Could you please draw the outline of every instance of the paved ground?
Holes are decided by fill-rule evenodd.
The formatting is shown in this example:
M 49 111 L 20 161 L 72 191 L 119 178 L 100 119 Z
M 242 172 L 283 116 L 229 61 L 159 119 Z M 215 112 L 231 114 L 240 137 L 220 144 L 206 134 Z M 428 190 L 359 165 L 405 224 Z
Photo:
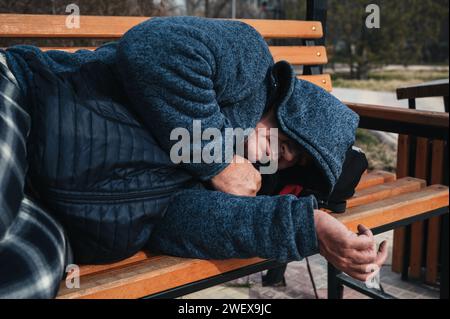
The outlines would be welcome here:
M 305 261 L 289 263 L 286 275 L 287 287 L 262 287 L 261 282 L 261 273 L 254 274 L 234 281 L 185 296 L 184 298 L 191 299 L 197 298 L 216 299 L 236 299 L 240 298 L 245 299 L 311 299 L 315 298 L 310 279 L 307 270 Z M 399 274 L 393 273 L 390 269 L 391 255 L 381 271 L 381 282 L 385 291 L 401 299 L 422 299 L 439 298 L 439 291 L 436 287 L 431 287 L 418 283 L 401 281 Z M 319 298 L 326 298 L 327 292 L 327 284 L 326 261 L 321 256 L 317 255 L 309 258 L 315 282 L 318 290 Z M 344 292 L 344 298 L 355 299 L 368 298 L 350 289 L 346 288 Z M 388 232 L 377 236 L 377 241 L 380 242 L 386 238 L 389 242 L 391 248 L 392 246 L 392 232 Z
M 332 94 L 334 95 L 342 101 L 348 102 L 380 105 L 404 108 L 408 108 L 408 100 L 397 100 L 396 93 L 392 92 L 383 92 L 349 88 L 333 88 Z M 443 99 L 436 97 L 430 98 L 422 98 L 416 100 L 416 108 L 420 110 L 443 112 L 444 108 Z
M 444 71 L 449 70 L 449 67 L 444 65 L 409 65 L 405 67 L 404 65 L 387 65 L 379 68 L 375 68 L 373 71 L 377 70 L 378 71 L 429 71 L 427 72 L 434 71 Z M 333 68 L 329 65 L 325 66 L 324 73 L 331 73 L 335 72 L 344 73 L 350 73 L 350 69 L 347 64 L 339 63 L 335 63 Z

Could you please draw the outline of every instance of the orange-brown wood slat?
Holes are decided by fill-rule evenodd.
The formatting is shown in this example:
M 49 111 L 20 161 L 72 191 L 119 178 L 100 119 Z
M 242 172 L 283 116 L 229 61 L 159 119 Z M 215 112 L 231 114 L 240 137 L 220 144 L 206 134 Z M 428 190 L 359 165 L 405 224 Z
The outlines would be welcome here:
M 400 135 L 398 136 L 397 159 L 397 167 L 396 172 L 397 178 L 400 178 L 408 176 L 409 172 L 409 155 L 408 157 L 410 146 L 411 141 L 411 137 L 407 135 Z
M 63 281 L 61 284 L 58 298 L 64 299 L 75 298 L 137 298 L 156 293 L 196 281 L 214 276 L 263 261 L 264 260 L 258 258 L 244 259 L 231 259 L 219 261 L 181 258 L 166 256 L 162 256 L 158 259 L 151 258 L 122 268 L 81 277 L 80 284 L 80 288 L 66 288 Z
M 396 173 L 398 179 L 409 175 L 409 158 L 410 140 L 411 138 L 407 135 L 398 135 L 397 160 L 397 166 Z M 391 269 L 395 272 L 399 273 L 402 272 L 404 254 L 405 240 L 405 227 L 401 227 L 394 230 L 393 240 L 392 257 L 392 264 Z
M 357 191 L 373 186 L 382 184 L 386 182 L 390 182 L 395 180 L 397 176 L 393 173 L 388 172 L 384 171 L 373 171 L 362 175 L 361 179 L 356 188 L 356 192 Z
M 374 228 L 411 217 L 419 215 L 425 212 L 448 206 L 449 199 L 448 187 L 441 185 L 433 185 L 414 192 L 407 193 L 385 199 L 377 202 L 359 206 L 348 209 L 344 214 L 332 214 L 338 219 L 346 225 L 351 230 L 357 232 L 357 224 L 363 224 L 370 228 Z
M 67 28 L 66 23 L 67 15 L 39 15 L 17 14 L 0 14 L 0 37 L 35 37 L 44 38 L 55 37 L 78 38 L 119 38 L 127 31 L 134 26 L 150 18 L 148 17 L 102 16 L 92 16 L 80 15 L 80 28 Z M 252 26 L 266 38 L 321 38 L 323 35 L 322 23 L 315 21 L 281 20 L 237 19 Z
M 64 47 L 58 47 L 54 46 L 56 47 L 43 47 L 39 48 L 43 51 L 46 51 L 55 50 L 68 52 L 73 53 L 80 50 L 87 50 L 92 51 L 98 48 L 96 47 L 88 46 L 80 47 L 82 46 Z
M 327 55 L 325 47 L 321 46 L 270 46 L 269 48 L 275 61 L 285 60 L 294 65 L 319 65 L 328 63 Z
M 425 281 L 429 284 L 436 284 L 438 279 L 439 252 L 440 244 L 440 233 L 441 217 L 434 217 L 428 220 L 428 236 L 426 252 L 426 268 Z M 443 183 L 445 142 L 441 140 L 432 140 L 431 176 L 430 179 L 431 184 Z
M 121 261 L 113 263 L 108 264 L 92 265 L 80 265 L 80 276 L 84 276 L 88 275 L 102 272 L 106 271 L 110 271 L 113 269 L 123 268 L 125 266 L 133 264 L 138 263 L 151 258 L 156 259 L 160 256 L 154 256 L 144 251 L 140 251 L 132 256 Z
M 327 55 L 325 47 L 321 46 L 270 46 L 269 48 L 275 61 L 285 60 L 294 65 L 319 65 L 328 63 Z M 41 49 L 44 51 L 55 50 L 59 50 L 73 53 L 79 50 L 89 50 L 91 51 L 96 49 L 96 47 L 42 47 Z
M 323 30 L 321 22 L 317 21 L 284 20 L 253 19 L 237 19 L 252 26 L 253 27 L 266 38 L 294 38 L 315 39 L 323 37 Z
M 409 276 L 412 278 L 419 279 L 421 276 L 423 262 L 422 264 L 424 249 L 424 238 L 425 225 L 424 221 L 419 221 L 421 222 L 416 222 L 411 225 L 411 238 L 410 259 L 410 263 Z M 428 161 L 429 155 L 429 142 L 427 138 L 417 138 L 416 156 L 415 165 L 415 177 L 420 178 L 427 180 L 428 176 L 427 170 L 429 165 Z
M 327 91 L 331 91 L 332 89 L 331 78 L 329 74 L 321 74 L 317 75 L 302 75 L 296 76 L 300 79 L 308 81 L 316 85 L 321 87 Z
M 376 185 L 366 188 L 361 189 L 356 191 L 353 197 L 347 201 L 347 209 L 358 206 L 381 200 L 398 195 L 419 190 L 425 186 L 425 181 L 417 178 L 406 177 L 397 180 Z
M 319 74 L 317 75 L 298 75 L 297 77 L 300 79 L 308 81 L 316 85 L 321 87 L 325 90 L 329 92 L 332 90 L 332 86 L 331 77 L 329 74 Z M 47 47 L 41 49 L 46 50 L 63 50 L 69 52 L 74 52 L 81 49 L 91 50 L 95 50 L 95 47 L 75 47 L 71 48 L 55 47 Z

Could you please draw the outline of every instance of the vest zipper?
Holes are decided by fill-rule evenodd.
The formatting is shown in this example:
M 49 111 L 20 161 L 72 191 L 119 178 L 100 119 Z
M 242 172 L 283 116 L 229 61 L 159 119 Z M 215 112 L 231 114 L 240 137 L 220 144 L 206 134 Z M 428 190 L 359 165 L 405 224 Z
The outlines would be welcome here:
M 165 195 L 170 196 L 172 191 L 182 189 L 181 185 L 174 186 L 165 188 L 142 191 L 131 192 L 125 193 L 81 193 L 69 193 L 65 191 L 47 190 L 43 195 L 49 198 L 69 202 L 83 202 L 90 201 L 95 202 L 118 201 L 125 201 L 136 200 L 146 198 L 152 196 L 156 196 Z

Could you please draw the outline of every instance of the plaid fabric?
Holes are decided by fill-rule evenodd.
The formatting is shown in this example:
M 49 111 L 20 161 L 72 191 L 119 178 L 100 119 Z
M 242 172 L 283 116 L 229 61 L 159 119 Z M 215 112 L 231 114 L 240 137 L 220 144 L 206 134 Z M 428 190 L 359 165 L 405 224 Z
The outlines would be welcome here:
M 51 298 L 55 296 L 64 272 L 68 246 L 61 226 L 33 200 L 24 194 L 25 179 L 27 170 L 26 151 L 26 142 L 31 122 L 17 82 L 7 66 L 4 54 L 0 49 L 0 298 Z

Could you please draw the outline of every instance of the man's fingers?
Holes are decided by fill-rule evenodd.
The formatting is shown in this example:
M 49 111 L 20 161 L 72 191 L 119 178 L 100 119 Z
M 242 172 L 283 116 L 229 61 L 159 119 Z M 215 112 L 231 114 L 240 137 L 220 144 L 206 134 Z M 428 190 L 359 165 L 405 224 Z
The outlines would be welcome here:
M 347 253 L 347 257 L 355 264 L 361 265 L 374 263 L 375 262 L 377 257 L 377 253 L 373 250 L 372 249 L 366 250 L 358 250 L 352 249 Z
M 349 249 L 353 249 L 361 251 L 365 250 L 369 250 L 374 248 L 375 244 L 373 233 L 369 229 L 364 226 L 360 224 L 359 226 L 358 224 L 358 235 L 348 236 L 347 239 L 347 243 L 346 248 Z
M 356 273 L 362 274 L 366 274 L 367 275 L 374 272 L 374 269 L 378 268 L 378 265 L 373 263 L 368 263 L 370 264 L 349 264 L 347 268 Z
M 384 241 L 380 244 L 376 259 L 374 263 L 366 264 L 362 265 L 354 264 L 347 265 L 348 271 L 345 272 L 354 278 L 362 281 L 366 281 L 376 274 L 376 272 L 379 272 L 382 266 L 386 260 L 388 256 L 388 246 L 386 241 Z
M 369 229 L 362 224 L 358 224 L 357 226 L 358 234 L 362 234 L 369 230 Z
M 374 245 L 374 238 L 367 235 L 360 235 L 358 236 L 352 236 L 347 238 L 348 242 L 346 243 L 348 243 L 347 247 L 351 249 L 361 250 L 359 251 L 373 249 Z
M 375 263 L 381 268 L 388 256 L 388 246 L 387 241 L 383 241 L 380 245 Z
M 361 224 L 359 224 L 357 228 L 358 228 L 358 235 L 364 235 L 369 237 L 373 239 L 374 238 L 373 234 L 370 229 Z
M 384 241 L 380 244 L 378 252 L 372 249 L 366 250 L 353 250 L 355 249 L 349 250 L 346 254 L 346 258 L 356 265 L 377 264 L 381 267 L 387 258 L 388 254 L 388 246 L 386 241 Z

